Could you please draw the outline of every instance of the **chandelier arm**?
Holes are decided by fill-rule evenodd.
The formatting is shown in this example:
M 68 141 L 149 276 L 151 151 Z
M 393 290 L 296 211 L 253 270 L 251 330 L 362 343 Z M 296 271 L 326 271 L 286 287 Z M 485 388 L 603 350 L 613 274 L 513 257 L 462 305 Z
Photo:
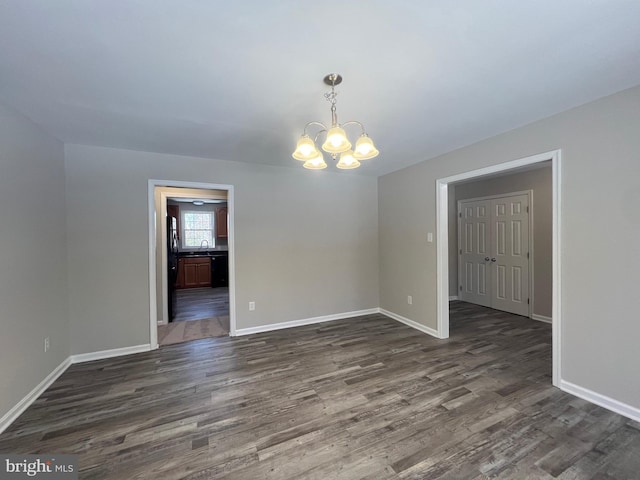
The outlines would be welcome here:
M 327 128 L 323 123 L 315 121 L 313 121 L 308 123 L 307 123 L 304 128 L 303 134 L 307 135 L 307 128 L 312 125 L 317 125 L 323 128 L 325 132 L 327 129 Z
M 362 134 L 366 134 L 366 132 L 364 126 L 361 122 L 355 121 L 349 121 L 343 124 L 342 123 L 342 127 L 353 124 L 359 125 L 362 131 Z
M 317 133 L 314 138 L 314 143 L 317 143 L 319 137 L 322 133 L 326 133 L 327 131 L 326 126 L 325 128 L 317 132 Z

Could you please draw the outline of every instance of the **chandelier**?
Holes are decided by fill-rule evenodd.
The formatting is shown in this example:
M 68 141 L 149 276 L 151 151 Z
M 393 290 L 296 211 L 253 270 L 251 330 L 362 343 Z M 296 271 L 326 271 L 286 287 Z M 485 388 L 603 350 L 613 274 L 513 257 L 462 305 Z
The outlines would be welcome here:
M 331 87 L 331 91 L 324 94 L 327 101 L 331 102 L 331 112 L 332 122 L 330 128 L 320 122 L 314 121 L 307 123 L 292 155 L 294 159 L 304 162 L 303 167 L 315 170 L 323 169 L 327 167 L 322 151 L 316 147 L 316 143 L 321 134 L 325 134 L 325 140 L 321 147 L 326 152 L 335 160 L 340 156 L 336 167 L 342 169 L 353 169 L 359 167 L 361 160 L 366 160 L 376 157 L 379 153 L 370 137 L 366 133 L 362 123 L 355 121 L 350 121 L 343 124 L 338 124 L 336 109 L 336 98 L 338 94 L 334 87 L 342 82 L 342 78 L 339 74 L 331 73 L 324 77 L 324 83 Z M 354 149 L 343 128 L 350 125 L 358 125 L 361 129 L 361 134 L 357 141 Z M 308 128 L 313 125 L 321 127 L 312 140 L 307 132 Z

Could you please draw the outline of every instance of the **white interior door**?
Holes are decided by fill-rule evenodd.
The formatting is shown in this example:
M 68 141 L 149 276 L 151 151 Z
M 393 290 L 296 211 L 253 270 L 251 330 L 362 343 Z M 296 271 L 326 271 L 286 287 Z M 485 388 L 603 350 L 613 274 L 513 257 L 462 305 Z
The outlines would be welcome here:
M 529 197 L 526 193 L 495 198 L 479 199 L 460 202 L 459 208 L 460 224 L 460 247 L 459 254 L 460 300 L 493 308 L 529 317 Z
M 490 254 L 489 249 L 491 244 L 490 239 L 491 224 L 490 217 L 490 201 L 484 200 L 462 203 L 461 213 L 460 238 L 461 243 L 460 254 L 460 279 L 461 284 L 460 299 L 467 302 L 487 306 L 491 306 L 490 288 L 491 284 L 490 271 Z
M 491 230 L 492 244 L 491 270 L 492 276 L 492 300 L 491 307 L 497 309 L 525 316 L 529 316 L 529 214 L 528 195 L 518 195 L 492 200 Z

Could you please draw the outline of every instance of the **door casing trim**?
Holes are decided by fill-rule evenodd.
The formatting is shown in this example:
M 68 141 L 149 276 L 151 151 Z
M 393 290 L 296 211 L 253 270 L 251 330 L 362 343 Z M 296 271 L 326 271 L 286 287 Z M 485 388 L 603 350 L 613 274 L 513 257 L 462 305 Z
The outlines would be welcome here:
M 157 329 L 157 316 L 156 263 L 156 219 L 157 213 L 166 215 L 166 202 L 160 204 L 160 212 L 156 212 L 155 197 L 155 187 L 167 187 L 212 190 L 227 190 L 228 224 L 228 251 L 229 273 L 229 296 L 230 336 L 236 336 L 235 268 L 234 225 L 234 185 L 179 181 L 150 179 L 148 183 L 148 233 L 149 277 L 149 343 L 152 350 L 158 348 Z M 166 287 L 166 281 L 163 273 L 163 292 Z M 167 246 L 162 241 L 163 249 Z M 165 253 L 163 258 L 167 258 Z

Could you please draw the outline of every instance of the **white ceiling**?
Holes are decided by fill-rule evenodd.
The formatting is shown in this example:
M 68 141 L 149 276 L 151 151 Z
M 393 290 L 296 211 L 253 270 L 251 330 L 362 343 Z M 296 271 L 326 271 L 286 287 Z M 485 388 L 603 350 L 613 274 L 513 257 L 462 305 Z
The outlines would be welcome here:
M 359 168 L 358 173 L 381 175 L 640 83 L 640 1 L 636 0 L 456 0 L 323 0 L 225 0 L 0 0 L 0 100 L 31 118 L 64 142 L 126 148 L 302 168 L 290 155 L 306 121 L 330 122 L 329 104 L 324 99 L 323 75 L 334 71 L 344 75 L 337 106 L 340 121 L 357 120 L 363 122 L 382 154 Z

